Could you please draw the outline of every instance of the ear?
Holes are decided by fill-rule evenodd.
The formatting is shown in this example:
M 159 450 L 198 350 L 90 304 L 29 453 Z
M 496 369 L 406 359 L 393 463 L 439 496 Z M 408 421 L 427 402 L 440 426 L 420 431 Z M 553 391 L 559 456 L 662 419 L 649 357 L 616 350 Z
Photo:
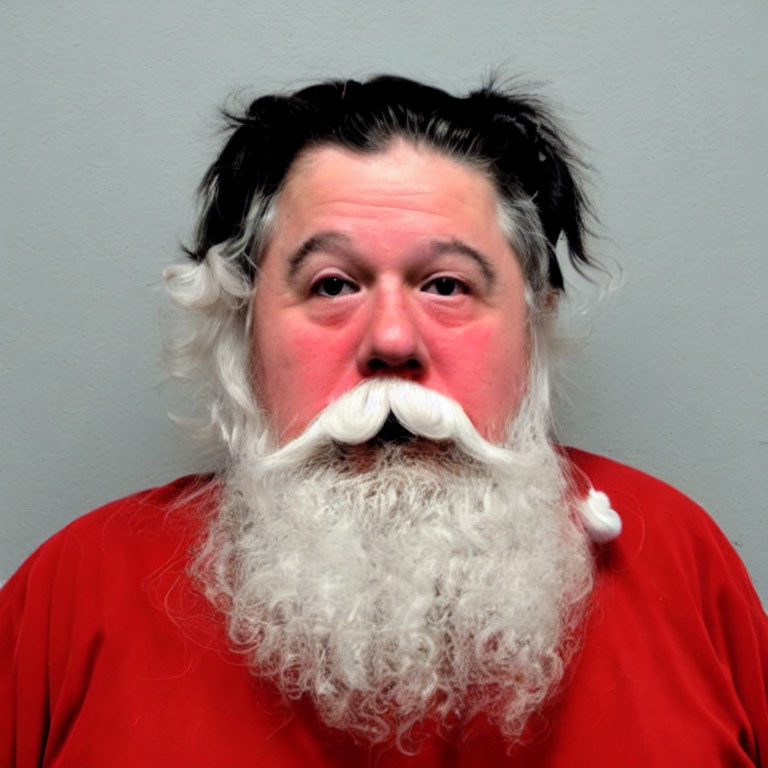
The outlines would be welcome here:
M 561 297 L 562 291 L 551 287 L 549 287 L 545 293 L 542 304 L 548 314 L 555 315 L 559 308 L 559 302 Z

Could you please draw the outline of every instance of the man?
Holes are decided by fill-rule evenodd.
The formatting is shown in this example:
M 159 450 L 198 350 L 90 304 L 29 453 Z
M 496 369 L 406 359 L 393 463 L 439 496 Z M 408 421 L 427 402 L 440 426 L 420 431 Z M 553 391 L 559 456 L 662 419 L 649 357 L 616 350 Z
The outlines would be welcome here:
M 190 380 L 206 405 L 198 430 L 226 450 L 220 471 L 138 494 L 85 516 L 51 539 L 24 564 L 2 593 L 2 757 L 8 765 L 180 766 L 295 765 L 737 766 L 765 764 L 768 747 L 768 622 L 740 560 L 708 517 L 690 501 L 658 481 L 610 461 L 551 445 L 549 387 L 553 319 L 563 282 L 554 247 L 562 237 L 576 266 L 590 265 L 584 246 L 585 203 L 575 159 L 557 125 L 538 101 L 488 87 L 462 99 L 397 77 L 335 82 L 257 100 L 233 122 L 229 140 L 203 181 L 203 209 L 191 265 L 172 267 L 166 276 L 172 298 L 189 316 L 185 336 L 170 350 L 174 376 Z

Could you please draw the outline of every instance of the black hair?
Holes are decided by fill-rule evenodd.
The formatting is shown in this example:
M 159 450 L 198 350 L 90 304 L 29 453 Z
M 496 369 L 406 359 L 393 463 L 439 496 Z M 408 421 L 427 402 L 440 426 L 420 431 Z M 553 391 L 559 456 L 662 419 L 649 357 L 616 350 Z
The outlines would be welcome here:
M 396 76 L 379 76 L 366 81 L 330 81 L 307 87 L 287 95 L 267 95 L 254 100 L 243 114 L 226 113 L 231 133 L 224 147 L 204 177 L 199 190 L 204 203 L 193 248 L 187 251 L 193 260 L 202 261 L 211 247 L 227 241 L 245 243 L 235 256 L 239 267 L 252 279 L 257 271 L 258 233 L 253 232 L 253 220 L 264 216 L 298 154 L 314 145 L 331 144 L 363 152 L 380 151 L 395 137 L 403 137 L 483 167 L 491 176 L 503 202 L 514 204 L 529 199 L 538 217 L 537 228 L 543 235 L 546 251 L 543 280 L 553 289 L 563 290 L 563 276 L 554 251 L 561 234 L 567 242 L 569 258 L 577 269 L 592 264 L 584 245 L 589 205 L 579 179 L 580 164 L 563 130 L 540 100 L 496 87 L 493 83 L 459 98 L 440 89 Z

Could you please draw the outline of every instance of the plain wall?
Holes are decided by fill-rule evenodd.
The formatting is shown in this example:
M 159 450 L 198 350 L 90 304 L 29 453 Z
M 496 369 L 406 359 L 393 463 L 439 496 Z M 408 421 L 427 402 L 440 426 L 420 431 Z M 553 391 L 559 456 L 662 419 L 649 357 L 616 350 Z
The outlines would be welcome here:
M 635 465 L 676 485 L 709 509 L 744 558 L 764 599 L 768 596 L 768 533 L 763 523 L 768 485 L 766 266 L 767 103 L 766 6 L 762 0 L 621 3 L 613 1 L 530 0 L 359 3 L 274 0 L 260 2 L 81 2 L 5 0 L 0 45 L 2 107 L 0 341 L 2 440 L 0 444 L 0 579 L 6 578 L 33 548 L 64 524 L 102 502 L 196 469 L 196 460 L 179 442 L 164 415 L 168 402 L 160 389 L 159 274 L 175 258 L 193 220 L 193 190 L 219 144 L 217 109 L 232 92 L 252 94 L 332 76 L 365 76 L 390 70 L 464 92 L 496 66 L 540 81 L 586 147 L 586 159 L 594 166 L 593 191 L 603 228 L 597 254 L 622 264 L 624 285 L 586 321 L 579 313 L 580 293 L 563 327 L 584 340 L 567 370 L 567 402 L 560 413 L 560 439 Z

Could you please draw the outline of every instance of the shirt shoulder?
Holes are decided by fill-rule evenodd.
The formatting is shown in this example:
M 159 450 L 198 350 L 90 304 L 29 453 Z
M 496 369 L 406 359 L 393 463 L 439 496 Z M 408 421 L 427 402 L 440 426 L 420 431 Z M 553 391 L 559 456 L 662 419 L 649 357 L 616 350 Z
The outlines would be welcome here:
M 148 649 L 154 644 L 171 649 L 167 652 L 181 658 L 185 642 L 176 627 L 185 607 L 192 604 L 186 576 L 190 553 L 201 533 L 207 510 L 218 491 L 211 477 L 191 476 L 111 502 L 74 520 L 33 552 L 0 591 L 0 765 L 41 765 L 43 752 L 55 754 L 67 738 L 68 730 L 87 700 L 100 664 L 111 668 L 105 679 L 118 683 L 117 670 L 122 663 L 146 676 L 152 663 Z M 141 663 L 130 667 L 132 655 Z
M 36 605 L 41 610 L 53 611 L 60 605 L 64 611 L 97 601 L 107 589 L 113 594 L 120 589 L 142 584 L 154 573 L 175 561 L 186 561 L 190 549 L 198 539 L 206 513 L 218 493 L 218 486 L 211 476 L 193 475 L 177 479 L 165 485 L 148 489 L 108 503 L 77 518 L 44 542 L 28 557 L 0 590 L 0 613 L 7 627 L 17 627 Z
M 598 677 L 603 673 L 615 695 L 623 689 L 628 701 L 662 714 L 655 727 L 671 727 L 685 717 L 716 723 L 728 735 L 735 755 L 739 748 L 754 756 L 768 753 L 768 618 L 740 556 L 712 518 L 698 504 L 672 486 L 645 473 L 603 457 L 570 448 L 565 451 L 579 484 L 605 493 L 624 526 L 619 538 L 596 548 L 595 607 L 591 622 L 590 671 Z M 687 691 L 685 706 L 669 706 L 679 691 Z
M 578 483 L 602 492 L 608 496 L 612 507 L 622 519 L 623 529 L 617 540 L 604 546 L 597 554 L 599 564 L 617 574 L 639 571 L 651 577 L 660 591 L 667 584 L 670 591 L 690 590 L 692 598 L 702 606 L 716 598 L 725 590 L 736 600 L 748 602 L 750 612 L 758 612 L 762 621 L 765 613 L 744 565 L 734 547 L 711 516 L 696 502 L 669 484 L 646 473 L 610 459 L 569 447 L 566 453 Z
M 135 557 L 138 549 L 146 553 L 163 550 L 166 546 L 196 533 L 207 508 L 217 492 L 217 485 L 210 475 L 189 475 L 175 480 L 165 485 L 146 489 L 117 500 L 112 501 L 78 517 L 44 542 L 30 555 L 5 586 L 12 589 L 17 581 L 45 565 L 52 566 L 67 554 L 83 561 L 114 557 L 122 549 L 126 549 L 125 556 Z
M 735 550 L 715 521 L 698 503 L 668 483 L 633 467 L 589 452 L 569 447 L 564 450 L 576 484 L 584 488 L 593 488 L 606 494 L 613 509 L 622 517 L 623 531 L 616 543 L 619 549 L 641 550 L 651 544 L 657 547 L 671 547 L 677 552 L 700 556 L 715 550 L 724 553 L 727 558 L 735 557 L 740 562 Z

